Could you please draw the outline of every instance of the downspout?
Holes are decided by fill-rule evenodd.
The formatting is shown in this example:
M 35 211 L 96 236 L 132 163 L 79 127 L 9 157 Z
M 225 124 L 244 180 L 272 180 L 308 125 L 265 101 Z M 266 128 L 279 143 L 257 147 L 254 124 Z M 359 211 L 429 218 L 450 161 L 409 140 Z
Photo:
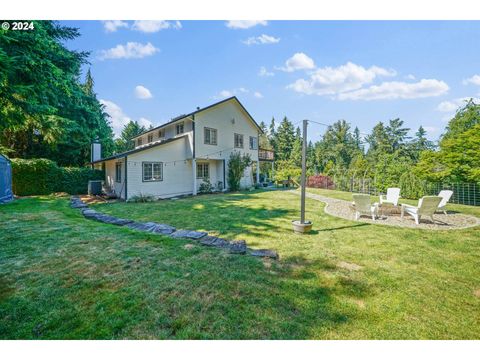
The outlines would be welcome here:
M 127 179 L 128 173 L 127 162 L 128 164 L 127 159 L 128 159 L 126 155 L 125 158 L 125 178 L 124 182 L 125 188 L 125 201 L 129 200 L 128 199 L 127 192 Z

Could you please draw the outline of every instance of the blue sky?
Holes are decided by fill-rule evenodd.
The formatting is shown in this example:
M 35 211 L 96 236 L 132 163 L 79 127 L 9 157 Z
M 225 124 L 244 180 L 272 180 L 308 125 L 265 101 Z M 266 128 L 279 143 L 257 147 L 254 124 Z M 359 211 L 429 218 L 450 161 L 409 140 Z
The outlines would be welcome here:
M 480 54 L 478 50 L 480 21 L 423 21 L 419 22 L 371 21 L 260 21 L 253 22 L 201 21 L 136 22 L 132 21 L 63 21 L 64 25 L 79 27 L 82 37 L 66 43 L 69 48 L 91 52 L 90 65 L 95 82 L 95 90 L 110 114 L 116 133 L 128 119 L 159 125 L 176 116 L 210 104 L 230 95 L 236 95 L 258 122 L 265 121 L 268 125 L 273 115 L 278 122 L 286 115 L 294 124 L 305 118 L 329 124 L 339 119 L 344 119 L 368 133 L 377 122 L 399 117 L 414 131 L 423 124 L 431 139 L 437 139 L 464 97 L 480 98 Z M 326 128 L 312 122 L 309 132 L 311 140 L 317 140 Z

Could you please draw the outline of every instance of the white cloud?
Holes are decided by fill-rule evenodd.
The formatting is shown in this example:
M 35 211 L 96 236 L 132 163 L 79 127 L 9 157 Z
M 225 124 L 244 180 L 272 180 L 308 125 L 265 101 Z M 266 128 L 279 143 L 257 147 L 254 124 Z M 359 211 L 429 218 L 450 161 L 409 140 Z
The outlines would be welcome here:
M 149 126 L 153 126 L 153 123 L 149 120 L 146 118 L 142 117 L 140 118 L 139 118 L 138 122 L 140 126 L 143 126 L 148 129 L 149 128 L 151 127 Z
M 459 108 L 464 105 L 467 101 L 471 99 L 473 97 L 462 97 L 464 98 L 459 98 L 448 101 L 444 101 L 440 103 L 437 107 L 437 110 L 441 112 L 454 112 Z M 473 98 L 474 103 L 480 103 L 480 98 Z
M 472 77 L 463 80 L 463 84 L 466 85 L 470 84 L 479 85 L 480 87 L 480 75 L 473 75 Z
M 105 112 L 110 116 L 109 118 L 110 124 L 113 130 L 115 137 L 119 137 L 125 125 L 127 125 L 132 119 L 124 113 L 120 106 L 113 102 L 112 101 L 100 99 L 100 103 L 105 106 Z M 142 125 L 148 127 L 153 124 L 149 119 L 141 118 L 137 121 Z
M 259 98 L 259 99 L 264 97 L 260 92 L 256 91 L 255 93 L 254 91 L 254 97 Z
M 365 85 L 370 83 L 379 76 L 396 76 L 395 70 L 389 70 L 376 66 L 372 66 L 368 68 L 349 62 L 336 68 L 328 67 L 320 68 L 311 73 L 310 78 L 306 79 L 300 79 L 286 87 L 298 92 L 310 95 L 337 95 L 342 93 L 359 89 Z
M 285 67 L 280 67 L 277 69 L 282 70 L 287 72 L 291 72 L 299 70 L 303 70 L 314 69 L 315 67 L 314 61 L 308 56 L 304 53 L 303 52 L 299 53 L 295 53 L 291 58 L 287 59 L 285 63 Z
M 423 79 L 415 83 L 409 83 L 396 81 L 388 82 L 384 82 L 379 85 L 373 85 L 369 87 L 349 92 L 339 94 L 337 99 L 344 100 L 382 100 L 405 99 L 412 99 L 439 96 L 448 92 L 449 87 L 445 82 L 434 79 Z
M 115 32 L 120 28 L 128 28 L 128 26 L 129 26 L 127 22 L 119 20 L 109 20 L 107 21 L 102 21 L 104 28 L 106 32 Z
M 250 37 L 246 40 L 242 41 L 244 44 L 249 45 L 269 44 L 279 43 L 280 39 L 281 38 L 275 38 L 275 37 L 264 34 L 261 35 L 256 37 Z
M 134 30 L 146 33 L 154 33 L 162 30 L 171 28 L 174 29 L 180 29 L 183 27 L 179 21 L 172 22 L 163 20 L 138 20 L 133 23 L 132 28 Z
M 134 91 L 135 95 L 138 99 L 149 99 L 153 97 L 149 89 L 141 85 L 137 85 L 139 86 L 136 86 Z
M 105 50 L 100 50 L 99 60 L 112 59 L 117 59 L 124 58 L 124 59 L 141 58 L 153 55 L 160 50 L 154 46 L 149 42 L 147 44 L 143 44 L 135 42 L 129 42 L 124 45 L 120 44 L 113 48 Z
M 262 66 L 259 71 L 258 74 L 259 76 L 263 77 L 267 77 L 274 76 L 274 74 L 273 72 L 269 72 L 266 68 L 267 67 Z
M 405 77 L 410 80 L 415 80 L 416 78 L 413 74 L 409 74 Z
M 231 20 L 225 23 L 228 28 L 237 29 L 246 29 L 259 25 L 266 26 L 268 22 L 264 20 Z
M 213 96 L 214 99 L 221 99 L 231 97 L 238 94 L 242 93 L 247 94 L 245 93 L 249 93 L 249 90 L 243 87 L 239 87 L 234 89 L 228 90 L 225 89 L 219 92 L 217 95 Z

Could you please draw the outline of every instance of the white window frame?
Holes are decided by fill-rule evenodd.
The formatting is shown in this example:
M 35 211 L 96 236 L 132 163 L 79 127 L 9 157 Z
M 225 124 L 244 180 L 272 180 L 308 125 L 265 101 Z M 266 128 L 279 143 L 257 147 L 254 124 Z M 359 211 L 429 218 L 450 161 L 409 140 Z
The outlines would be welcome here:
M 244 135 L 242 134 L 234 133 L 234 148 L 239 148 L 243 149 L 244 147 Z M 241 139 L 241 146 L 237 146 L 237 138 L 240 139 Z
M 153 134 L 148 134 L 147 139 L 147 143 L 149 143 L 153 142 Z
M 143 141 L 142 137 L 139 137 L 137 140 L 137 146 L 139 146 L 143 145 Z
M 158 135 L 159 139 L 164 139 L 165 137 L 165 129 L 163 128 L 164 129 L 159 129 L 158 131 Z
M 175 128 L 176 134 L 177 135 L 183 134 L 185 132 L 184 123 L 185 122 L 181 122 L 177 124 L 176 124 Z M 181 126 L 181 133 L 179 130 Z
M 120 183 L 122 182 L 122 162 L 116 162 L 115 165 L 115 182 Z
M 210 172 L 209 171 L 209 163 L 204 162 L 201 162 L 197 163 L 197 179 L 207 179 L 211 178 L 209 176 Z
M 204 127 L 204 144 L 211 145 L 218 145 L 218 133 L 217 129 L 206 127 Z M 208 134 L 208 143 L 207 140 L 207 132 Z
M 163 162 L 142 162 L 142 182 L 156 182 L 163 181 Z M 159 177 L 155 178 L 154 175 L 154 168 L 155 164 L 159 166 L 160 172 Z M 146 166 L 150 167 L 151 174 L 151 178 L 146 178 L 145 175 L 145 168 Z
M 249 139 L 249 149 L 252 150 L 258 150 L 258 137 L 252 136 L 250 136 Z M 253 142 L 251 141 L 254 140 Z

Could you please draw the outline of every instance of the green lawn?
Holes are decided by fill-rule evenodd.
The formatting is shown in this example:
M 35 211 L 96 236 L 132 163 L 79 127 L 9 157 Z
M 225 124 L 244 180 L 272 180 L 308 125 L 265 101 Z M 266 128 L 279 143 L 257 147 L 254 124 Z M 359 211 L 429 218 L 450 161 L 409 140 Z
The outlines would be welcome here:
M 292 234 L 290 221 L 298 217 L 299 196 L 285 191 L 259 191 L 244 193 L 205 196 L 153 203 L 96 205 L 98 210 L 140 221 L 166 222 L 179 228 L 203 230 L 231 239 L 245 239 L 250 247 L 276 249 L 282 257 L 280 261 L 262 260 L 248 256 L 230 255 L 218 249 L 205 248 L 194 242 L 147 234 L 84 219 L 79 211 L 68 208 L 68 198 L 42 197 L 25 198 L 0 207 L 0 338 L 64 339 L 82 338 L 95 339 L 128 338 L 279 339 L 479 339 L 480 333 L 480 228 L 451 231 L 429 231 L 358 223 L 333 217 L 324 213 L 323 203 L 307 198 L 307 218 L 314 221 L 314 233 L 304 236 Z M 451 206 L 452 210 L 459 210 L 480 216 L 480 208 Z M 345 193 L 327 192 L 333 196 L 351 199 Z

